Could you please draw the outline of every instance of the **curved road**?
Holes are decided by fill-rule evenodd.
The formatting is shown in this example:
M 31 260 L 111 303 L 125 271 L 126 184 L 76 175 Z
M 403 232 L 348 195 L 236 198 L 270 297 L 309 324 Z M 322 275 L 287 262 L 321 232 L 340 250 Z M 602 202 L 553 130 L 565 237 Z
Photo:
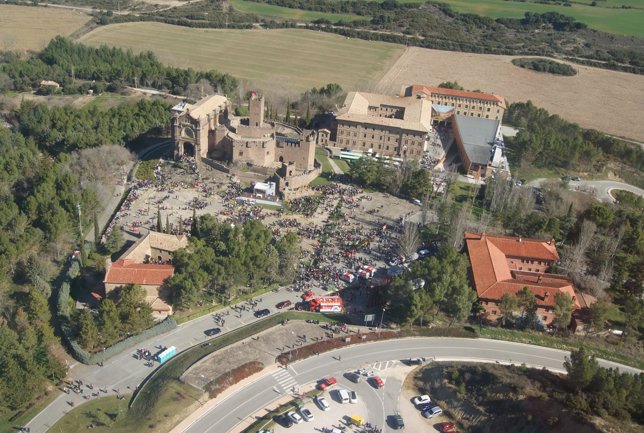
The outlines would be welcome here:
M 563 362 L 569 352 L 525 344 L 483 339 L 441 338 L 410 338 L 406 339 L 385 341 L 352 346 L 300 361 L 289 366 L 288 371 L 299 386 L 314 382 L 326 376 L 341 376 L 343 372 L 355 369 L 377 361 L 399 360 L 411 357 L 424 357 L 437 360 L 465 360 L 469 361 L 525 364 L 531 367 L 543 368 L 564 373 Z M 226 398 L 191 424 L 184 433 L 221 433 L 230 431 L 243 421 L 284 395 L 278 391 L 278 383 L 271 373 L 266 373 Z M 616 367 L 623 371 L 639 374 L 640 370 L 599 359 L 600 366 L 609 367 Z
M 623 190 L 628 191 L 641 197 L 644 197 L 644 190 L 632 185 L 620 182 L 608 180 L 583 180 L 579 181 L 569 181 L 569 189 L 593 194 L 599 200 L 606 202 L 614 203 L 615 199 L 611 193 L 612 190 Z M 550 181 L 557 181 L 560 179 L 550 178 L 539 178 L 527 183 L 527 186 L 538 187 L 544 183 Z

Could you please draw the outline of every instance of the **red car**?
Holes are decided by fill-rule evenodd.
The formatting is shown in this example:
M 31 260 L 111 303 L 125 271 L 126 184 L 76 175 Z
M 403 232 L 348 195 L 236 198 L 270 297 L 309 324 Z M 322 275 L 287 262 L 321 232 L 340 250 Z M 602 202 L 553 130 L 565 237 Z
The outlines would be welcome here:
M 337 382 L 335 377 L 327 377 L 329 378 L 322 379 L 318 384 L 318 389 L 323 390 L 324 390 L 328 388 L 337 383 Z
M 293 303 L 289 300 L 285 300 L 287 301 L 278 302 L 280 303 L 276 304 L 276 308 L 281 309 L 290 307 L 292 304 Z
M 381 388 L 384 386 L 384 382 L 382 380 L 379 376 L 372 376 L 370 379 L 370 380 L 372 384 L 375 388 Z
M 307 300 L 315 296 L 315 294 L 310 290 L 307 291 L 301 295 L 301 298 L 306 301 Z
M 441 423 L 438 425 L 438 429 L 443 433 L 455 433 L 456 431 L 456 426 L 454 423 L 450 422 L 443 422 L 445 423 Z

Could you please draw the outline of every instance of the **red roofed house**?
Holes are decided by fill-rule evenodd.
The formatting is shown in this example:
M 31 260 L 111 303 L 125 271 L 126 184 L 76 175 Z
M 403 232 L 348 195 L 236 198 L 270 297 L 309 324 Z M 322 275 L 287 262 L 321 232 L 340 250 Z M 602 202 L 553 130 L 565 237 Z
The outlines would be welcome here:
M 442 106 L 450 106 L 454 108 L 453 114 L 463 115 L 501 121 L 506 107 L 506 103 L 503 97 L 494 94 L 444 88 L 433 86 L 415 84 L 410 86 L 402 86 L 400 96 L 410 96 L 423 95 L 430 99 L 433 105 Z
M 486 318 L 494 321 L 500 319 L 502 315 L 498 305 L 505 292 L 515 295 L 524 287 L 528 287 L 535 295 L 538 308 L 537 312 L 540 319 L 546 326 L 552 323 L 554 316 L 555 295 L 559 292 L 567 293 L 573 300 L 575 310 L 582 308 L 571 282 L 566 276 L 547 273 L 559 258 L 554 242 L 516 237 L 495 236 L 475 233 L 464 233 L 472 270 L 472 277 L 478 297 L 485 310 Z
M 166 280 L 174 274 L 174 266 L 167 263 L 170 259 L 172 252 L 187 245 L 187 237 L 153 232 L 148 232 L 145 236 L 132 245 L 119 259 L 112 263 L 110 259 L 106 259 L 106 272 L 104 280 L 105 291 L 106 295 L 119 287 L 130 284 L 140 285 L 146 292 L 146 300 L 152 308 L 155 318 L 162 319 L 173 313 L 172 306 L 165 301 L 169 296 L 163 285 Z

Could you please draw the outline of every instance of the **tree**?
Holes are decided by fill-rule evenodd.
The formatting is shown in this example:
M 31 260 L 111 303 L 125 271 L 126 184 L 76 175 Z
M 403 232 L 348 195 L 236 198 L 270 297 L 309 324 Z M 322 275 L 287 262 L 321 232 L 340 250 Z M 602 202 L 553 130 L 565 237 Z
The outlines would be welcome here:
M 84 347 L 90 350 L 96 346 L 99 340 L 99 335 L 97 326 L 89 309 L 83 309 L 80 314 L 78 320 L 78 342 Z
M 93 217 L 94 231 L 94 243 L 97 247 L 100 243 L 100 232 L 99 227 L 97 214 L 95 212 Z
M 555 294 L 554 299 L 555 303 L 554 308 L 554 314 L 555 318 L 553 322 L 556 327 L 560 330 L 567 328 L 570 324 L 574 307 L 574 303 L 570 295 L 559 291 Z
M 477 297 L 474 291 L 465 280 L 462 280 L 458 283 L 452 284 L 446 296 L 443 307 L 444 311 L 451 319 L 449 326 L 451 326 L 454 321 L 461 321 L 467 318 Z
M 418 225 L 415 223 L 406 222 L 403 227 L 403 231 L 397 240 L 397 250 L 400 255 L 404 257 L 409 257 L 413 255 L 417 250 L 420 243 L 420 235 L 418 229 Z
M 135 334 L 141 332 L 153 323 L 152 312 L 150 306 L 145 300 L 145 290 L 139 285 L 129 284 L 122 287 L 119 293 L 119 300 L 117 308 L 123 328 L 126 332 Z
M 510 293 L 504 293 L 499 304 L 499 308 L 501 313 L 501 318 L 502 326 L 506 326 L 507 322 L 513 320 L 513 313 L 517 310 L 519 306 L 519 302 L 516 296 Z
M 592 381 L 599 368 L 599 365 L 594 356 L 588 355 L 586 349 L 582 345 L 577 351 L 572 351 L 570 357 L 566 357 L 564 364 L 564 366 L 568 374 L 568 381 L 572 389 L 577 392 L 584 390 Z
M 464 88 L 460 85 L 459 85 L 457 81 L 452 82 L 450 81 L 446 81 L 448 82 L 443 82 L 438 85 L 438 87 L 443 88 L 458 90 L 464 90 Z
M 598 299 L 595 303 L 590 306 L 590 324 L 589 328 L 596 332 L 600 332 L 604 330 L 608 319 L 614 308 L 614 305 L 610 303 L 603 299 Z
M 123 234 L 120 226 L 114 226 L 108 236 L 106 241 L 105 246 L 108 252 L 112 254 L 120 250 L 125 242 Z
M 407 320 L 411 326 L 416 320 L 420 320 L 420 326 L 422 327 L 424 321 L 429 319 L 430 315 L 434 308 L 433 302 L 428 292 L 421 288 L 413 291 L 412 293 L 409 314 Z
M 114 302 L 112 299 L 107 298 L 102 300 L 99 307 L 99 320 L 101 335 L 103 339 L 103 343 L 106 345 L 110 345 L 118 339 L 121 327 L 118 311 Z
M 537 305 L 534 293 L 529 287 L 525 286 L 517 293 L 518 303 L 522 310 L 523 325 L 528 328 L 533 328 L 536 326 L 537 314 L 536 316 L 537 309 Z
M 157 232 L 162 232 L 163 230 L 161 216 L 160 208 L 158 208 L 157 211 Z

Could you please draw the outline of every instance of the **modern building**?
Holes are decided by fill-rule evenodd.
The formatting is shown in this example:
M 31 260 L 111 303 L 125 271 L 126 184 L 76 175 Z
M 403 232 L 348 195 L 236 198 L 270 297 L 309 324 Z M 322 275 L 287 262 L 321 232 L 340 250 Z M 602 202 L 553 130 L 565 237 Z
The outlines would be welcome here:
M 428 147 L 428 135 L 432 131 L 431 122 L 431 102 L 423 96 L 417 97 L 400 97 L 360 92 L 350 92 L 336 115 L 337 128 L 335 136 L 337 147 L 344 148 L 364 153 L 369 153 L 379 156 L 407 159 L 421 160 Z
M 494 94 L 452 89 L 425 85 L 415 84 L 410 86 L 406 85 L 401 88 L 400 95 L 410 97 L 423 95 L 429 99 L 433 105 L 442 106 L 449 106 L 453 107 L 453 114 L 502 121 L 506 107 L 506 103 L 503 97 Z
M 456 114 L 453 116 L 452 125 L 453 134 L 464 173 L 477 179 L 485 178 L 497 170 L 509 171 L 509 166 L 505 152 L 503 137 L 500 131 L 501 121 Z
M 209 158 L 234 164 L 255 167 L 263 173 L 271 172 L 277 185 L 278 193 L 290 192 L 297 187 L 305 186 L 319 174 L 320 169 L 315 160 L 316 133 L 275 121 L 267 121 L 264 116 L 265 108 L 265 100 L 263 96 L 252 93 L 249 102 L 249 117 L 235 116 L 231 114 L 231 103 L 226 97 L 218 95 L 209 96 L 194 104 L 182 102 L 173 107 L 171 124 L 175 160 L 184 157 L 195 158 L 197 163 Z
M 471 275 L 479 300 L 485 311 L 486 318 L 491 321 L 499 320 L 502 315 L 499 306 L 502 296 L 507 293 L 514 295 L 527 286 L 534 294 L 538 309 L 537 313 L 540 321 L 546 326 L 551 324 L 554 319 L 555 294 L 563 292 L 572 298 L 575 310 L 579 310 L 581 305 L 572 283 L 566 276 L 548 273 L 554 263 L 560 260 L 553 240 L 547 241 L 517 237 L 493 236 L 482 233 L 465 233 L 465 239 L 471 266 Z
M 164 282 L 174 274 L 174 267 L 170 264 L 173 252 L 188 245 L 188 238 L 184 235 L 179 236 L 150 231 L 142 238 L 136 242 L 117 260 L 113 262 L 107 257 L 106 262 L 106 273 L 103 281 L 106 297 L 117 288 L 131 284 L 139 285 L 146 291 L 146 301 L 152 308 L 153 314 L 156 319 L 162 319 L 173 313 L 172 306 L 167 303 L 170 293 L 164 288 Z

